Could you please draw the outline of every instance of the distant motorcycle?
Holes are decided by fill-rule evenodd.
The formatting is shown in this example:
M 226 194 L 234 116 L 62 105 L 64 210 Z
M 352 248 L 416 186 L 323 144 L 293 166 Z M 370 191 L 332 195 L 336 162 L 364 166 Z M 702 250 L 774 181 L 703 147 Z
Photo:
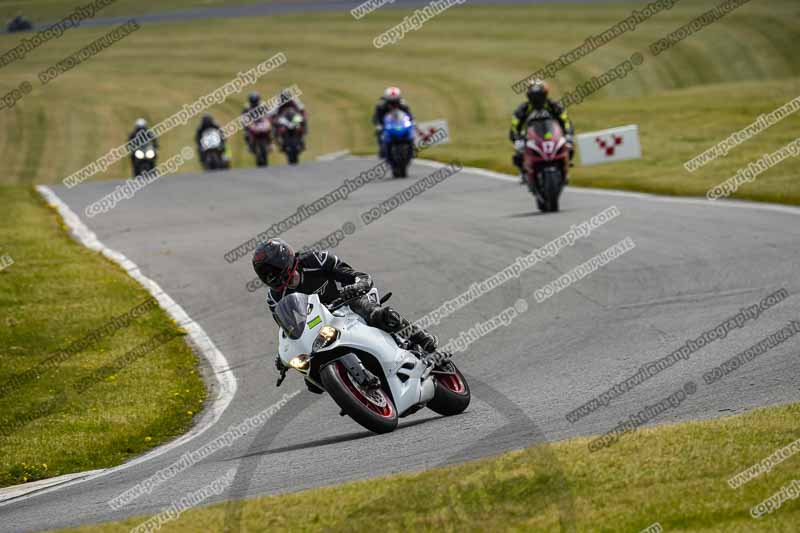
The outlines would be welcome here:
M 155 168 L 156 164 L 157 151 L 152 143 L 149 143 L 135 150 L 133 156 L 133 177 L 139 176 L 146 171 L 151 171 Z
M 256 157 L 256 165 L 260 167 L 264 167 L 268 166 L 268 154 L 272 140 L 272 129 L 270 121 L 266 116 L 257 119 L 248 125 L 246 129 L 248 142 L 252 149 Z
M 33 30 L 33 24 L 27 19 L 21 16 L 17 16 L 8 23 L 7 28 L 8 33 L 29 31 Z
M 469 405 L 471 397 L 467 382 L 450 358 L 442 354 L 425 354 L 404 338 L 367 325 L 364 320 L 347 306 L 348 301 L 338 300 L 328 305 L 321 304 L 318 294 L 293 293 L 282 298 L 275 310 L 275 316 L 281 328 L 279 335 L 279 355 L 284 367 L 277 385 L 281 384 L 289 367 L 298 370 L 318 393 L 327 392 L 340 408 L 342 415 L 347 415 L 367 429 L 376 433 L 392 432 L 397 426 L 399 419 L 426 407 L 441 415 L 449 416 L 463 412 Z M 373 288 L 366 296 L 378 303 L 378 291 Z M 379 302 L 388 300 L 389 295 Z
M 230 165 L 229 160 L 225 152 L 221 130 L 212 126 L 203 131 L 200 138 L 200 158 L 204 169 L 209 170 L 227 169 Z
M 386 159 L 392 169 L 393 177 L 407 177 L 407 168 L 414 154 L 414 124 L 409 115 L 401 110 L 397 109 L 384 116 L 382 135 L 381 139 Z
M 275 138 L 280 148 L 287 156 L 288 163 L 293 165 L 298 163 L 299 159 L 299 155 L 304 149 L 304 145 L 303 138 L 305 134 L 304 121 L 303 117 L 300 113 L 293 109 L 289 108 L 281 113 L 277 118 L 275 122 L 276 128 Z
M 557 212 L 559 208 L 559 198 L 567 179 L 569 164 L 569 149 L 560 124 L 547 112 L 536 112 L 527 120 L 526 127 L 525 147 L 523 167 L 529 189 L 536 199 L 538 208 L 543 212 Z

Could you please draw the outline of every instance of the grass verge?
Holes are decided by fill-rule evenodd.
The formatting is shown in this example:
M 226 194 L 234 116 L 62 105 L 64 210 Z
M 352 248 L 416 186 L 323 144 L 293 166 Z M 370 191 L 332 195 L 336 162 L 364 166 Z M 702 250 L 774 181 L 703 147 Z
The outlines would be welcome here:
M 0 271 L 0 477 L 0 487 L 89 469 L 113 466 L 185 432 L 205 400 L 205 390 L 193 352 L 182 339 L 184 334 L 157 305 L 145 305 L 139 314 L 104 330 L 113 317 L 124 316 L 130 309 L 152 300 L 147 292 L 116 265 L 68 239 L 60 220 L 30 187 L 0 186 L 0 204 L 5 210 L 0 222 L 1 255 L 12 257 L 14 263 Z
M 657 522 L 667 531 L 721 532 L 796 531 L 800 518 L 800 503 L 789 500 L 779 509 L 757 520 L 750 516 L 750 508 L 780 490 L 797 475 L 797 456 L 734 491 L 726 480 L 798 438 L 795 421 L 800 414 L 800 405 L 790 405 L 755 410 L 742 415 L 711 420 L 645 428 L 623 437 L 616 445 L 592 454 L 586 449 L 589 439 L 581 438 L 553 444 L 545 455 L 536 447 L 446 468 L 350 483 L 284 495 L 247 500 L 242 503 L 242 531 L 373 531 L 378 520 L 382 531 L 548 531 L 637 532 Z M 224 531 L 226 517 L 224 504 L 187 510 L 176 520 L 162 525 L 162 532 Z M 84 533 L 128 531 L 148 518 L 139 516 L 117 523 L 83 527 L 68 531 Z M 573 503 L 572 511 L 560 500 L 567 492 L 544 457 L 556 456 Z

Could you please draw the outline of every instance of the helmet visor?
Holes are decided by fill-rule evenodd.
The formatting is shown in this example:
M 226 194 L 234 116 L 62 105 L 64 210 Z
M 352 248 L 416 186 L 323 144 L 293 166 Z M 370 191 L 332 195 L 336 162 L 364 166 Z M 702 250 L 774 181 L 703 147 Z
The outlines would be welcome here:
M 261 265 L 257 271 L 258 277 L 267 285 L 273 288 L 279 287 L 287 282 L 288 277 L 288 273 L 287 269 L 283 269 L 272 265 Z

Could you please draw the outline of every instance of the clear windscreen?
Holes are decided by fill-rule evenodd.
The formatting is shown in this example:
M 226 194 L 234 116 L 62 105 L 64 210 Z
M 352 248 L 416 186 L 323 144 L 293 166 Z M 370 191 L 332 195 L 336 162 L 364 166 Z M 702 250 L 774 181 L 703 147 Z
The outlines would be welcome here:
M 543 117 L 539 119 L 529 119 L 527 125 L 528 131 L 532 130 L 538 136 L 546 139 L 551 137 L 557 133 L 555 132 L 560 132 L 560 127 L 557 121 L 548 117 Z
M 282 298 L 274 312 L 276 318 L 279 324 L 291 339 L 296 340 L 302 336 L 306 323 L 309 304 L 308 295 L 300 293 L 293 293 Z

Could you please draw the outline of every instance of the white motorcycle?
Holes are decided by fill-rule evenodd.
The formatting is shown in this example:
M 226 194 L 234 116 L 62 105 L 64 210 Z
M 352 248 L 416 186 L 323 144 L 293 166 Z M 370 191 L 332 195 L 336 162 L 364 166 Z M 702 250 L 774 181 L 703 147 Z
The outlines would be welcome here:
M 399 419 L 427 407 L 442 415 L 449 416 L 463 412 L 470 403 L 470 390 L 464 377 L 448 357 L 442 353 L 426 354 L 402 337 L 371 327 L 347 306 L 348 301 L 336 300 L 328 306 L 322 305 L 317 294 L 294 293 L 284 297 L 274 311 L 281 328 L 279 334 L 279 357 L 285 367 L 276 385 L 281 384 L 286 375 L 286 368 L 295 368 L 315 388 L 328 393 L 341 409 L 341 415 L 347 415 L 366 428 L 376 433 L 386 433 L 395 430 Z M 373 288 L 366 296 L 378 303 L 378 292 Z M 383 303 L 390 297 L 390 293 L 379 303 Z

